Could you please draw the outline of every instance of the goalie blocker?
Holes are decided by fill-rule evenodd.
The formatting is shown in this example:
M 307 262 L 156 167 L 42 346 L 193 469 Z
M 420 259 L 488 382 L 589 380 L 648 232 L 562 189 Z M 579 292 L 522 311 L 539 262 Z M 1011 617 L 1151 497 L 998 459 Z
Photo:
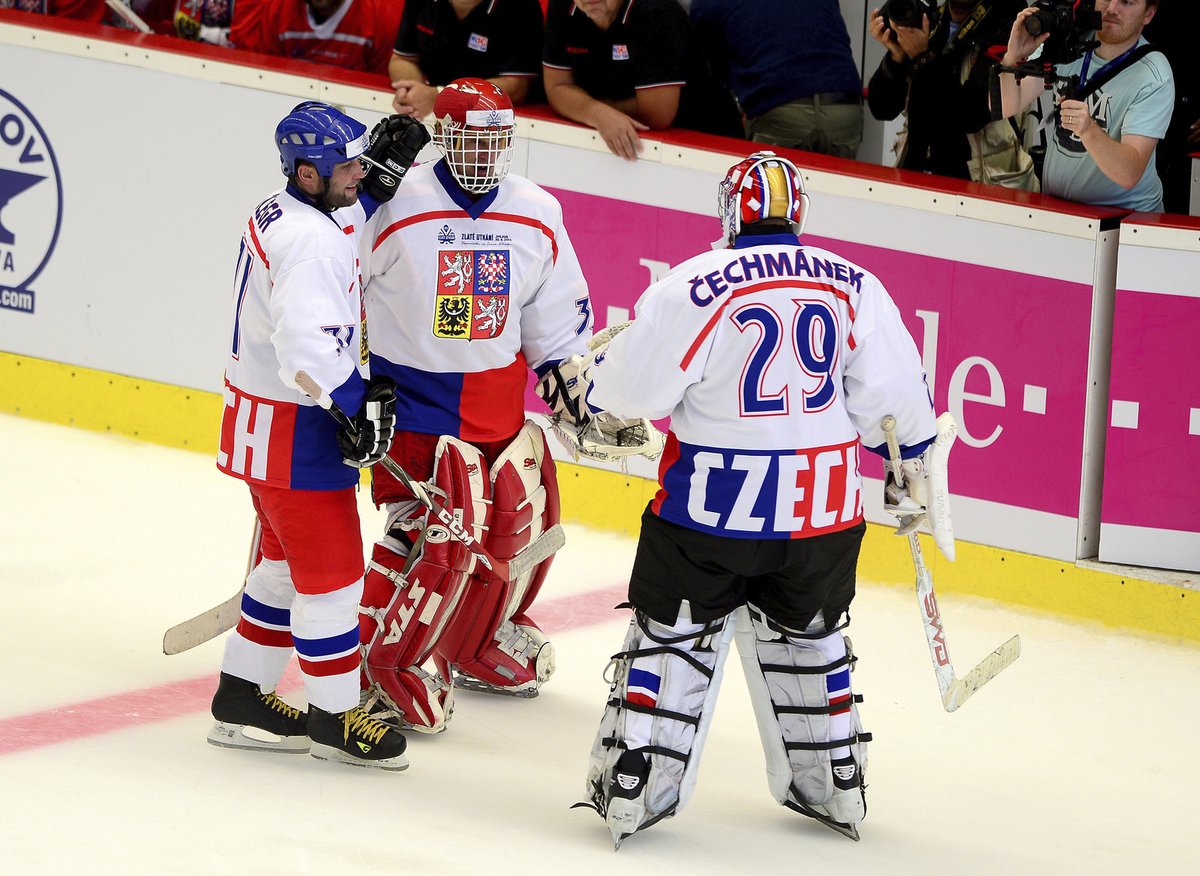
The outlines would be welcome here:
M 554 670 L 554 649 L 527 613 L 546 576 L 552 557 L 510 583 L 492 575 L 436 521 L 430 518 L 400 484 L 376 469 L 373 490 L 377 503 L 388 504 L 388 534 L 375 546 L 367 577 L 360 632 L 366 656 L 363 684 L 369 698 L 380 704 L 375 713 L 392 712 L 406 727 L 422 732 L 441 732 L 452 714 L 453 686 L 532 698 Z M 540 428 L 528 421 L 511 443 L 476 447 L 453 438 L 402 433 L 393 452 L 400 454 L 405 468 L 418 473 L 428 466 L 429 444 L 437 441 L 431 485 L 448 510 L 498 558 L 510 560 L 559 520 L 559 503 L 553 463 Z M 431 658 L 438 671 L 430 673 L 421 665 Z

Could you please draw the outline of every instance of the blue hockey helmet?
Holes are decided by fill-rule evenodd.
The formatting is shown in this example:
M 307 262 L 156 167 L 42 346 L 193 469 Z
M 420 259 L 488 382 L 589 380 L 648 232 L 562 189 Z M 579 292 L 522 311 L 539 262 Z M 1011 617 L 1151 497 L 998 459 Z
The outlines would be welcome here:
M 275 141 L 280 154 L 283 173 L 287 176 L 294 174 L 299 160 L 312 163 L 323 178 L 331 176 L 335 165 L 359 157 L 366 150 L 368 141 L 366 126 L 326 103 L 307 101 L 296 106 L 278 125 L 275 132 Z

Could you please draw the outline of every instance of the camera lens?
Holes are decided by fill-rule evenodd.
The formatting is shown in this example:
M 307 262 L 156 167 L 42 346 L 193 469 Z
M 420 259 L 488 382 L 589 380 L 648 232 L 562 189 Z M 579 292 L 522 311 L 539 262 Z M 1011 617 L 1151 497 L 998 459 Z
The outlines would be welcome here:
M 1048 32 L 1052 29 L 1052 22 L 1050 16 L 1042 10 L 1038 10 L 1024 20 L 1024 27 L 1029 34 L 1036 37 Z

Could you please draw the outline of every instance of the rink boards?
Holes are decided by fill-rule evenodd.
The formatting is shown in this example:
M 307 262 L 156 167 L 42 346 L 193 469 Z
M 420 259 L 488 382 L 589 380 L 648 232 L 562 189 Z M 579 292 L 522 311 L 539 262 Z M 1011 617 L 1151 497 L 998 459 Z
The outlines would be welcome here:
M 855 261 L 883 279 L 921 350 L 938 410 L 951 410 L 961 427 L 951 470 L 958 538 L 979 547 L 982 569 L 946 566 L 941 577 L 974 592 L 1026 601 L 988 564 L 1007 551 L 1050 562 L 1058 575 L 1081 574 L 1096 589 L 1099 573 L 1075 565 L 1082 559 L 1200 570 L 1200 513 L 1179 473 L 1195 472 L 1200 455 L 1200 382 L 1189 360 L 1186 326 L 1197 324 L 1200 231 L 1183 220 L 1173 229 L 1144 216 L 1123 222 L 1119 213 L 965 184 L 931 185 L 928 178 L 796 152 L 813 203 L 805 239 Z M 0 211 L 0 409 L 207 451 L 214 447 L 228 316 L 228 289 L 241 225 L 260 197 L 282 182 L 269 136 L 276 121 L 303 97 L 344 103 L 369 125 L 388 109 L 390 95 L 364 77 L 308 78 L 312 68 L 282 63 L 270 70 L 230 63 L 241 56 L 150 37 L 99 39 L 85 27 L 53 21 L 36 29 L 12 25 L 31 17 L 0 13 L 0 169 L 38 178 Z M 751 146 L 678 133 L 647 139 L 643 159 L 631 165 L 610 155 L 594 133 L 536 111 L 522 112 L 514 169 L 556 193 L 591 288 L 597 328 L 626 319 L 647 283 L 720 236 L 714 213 L 716 183 Z M 596 467 L 564 470 L 588 488 L 576 516 L 618 529 L 636 525 L 637 511 L 653 489 L 654 465 L 633 467 L 633 482 Z M 877 496 L 880 465 L 870 458 L 862 471 Z M 80 83 L 110 100 L 79 99 Z M 906 577 L 901 562 L 879 578 Z M 871 555 L 890 556 L 890 542 Z

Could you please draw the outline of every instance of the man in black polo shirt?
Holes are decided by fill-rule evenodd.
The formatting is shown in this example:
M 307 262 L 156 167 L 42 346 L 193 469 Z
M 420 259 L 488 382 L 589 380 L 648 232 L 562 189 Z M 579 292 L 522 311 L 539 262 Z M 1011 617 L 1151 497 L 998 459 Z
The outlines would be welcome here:
M 540 56 L 543 30 L 542 10 L 538 0 L 407 0 L 388 70 L 396 95 L 393 102 L 394 111 L 420 119 L 430 114 L 440 87 L 465 76 L 489 80 L 503 91 L 514 105 L 539 97 Z
M 741 120 L 731 95 L 717 84 L 695 47 L 687 14 L 677 0 L 549 0 L 543 70 L 548 101 L 557 113 L 567 118 L 594 127 L 614 154 L 633 161 L 641 149 L 639 131 L 676 127 L 742 138 Z

